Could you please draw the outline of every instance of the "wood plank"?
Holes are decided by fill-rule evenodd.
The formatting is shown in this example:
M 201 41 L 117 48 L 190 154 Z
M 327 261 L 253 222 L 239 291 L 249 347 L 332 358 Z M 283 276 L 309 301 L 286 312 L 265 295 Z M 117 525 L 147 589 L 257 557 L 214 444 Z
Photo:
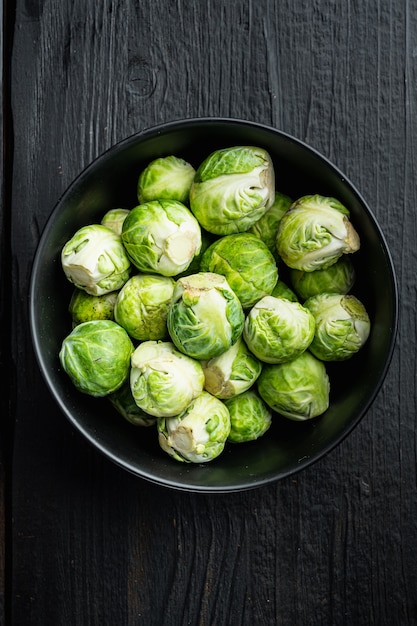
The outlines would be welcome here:
M 413 624 L 417 620 L 416 587 L 416 353 L 415 295 L 416 291 L 416 93 L 417 9 L 413 1 L 371 3 L 286 0 L 252 0 L 245 3 L 164 1 L 104 0 L 97 2 L 16 0 L 11 65 L 11 96 L 14 144 L 10 218 L 11 250 L 13 386 L 8 401 L 15 419 L 12 475 L 13 555 L 10 588 L 11 617 L 14 625 L 60 624 L 233 625 L 370 625 Z M 269 487 L 220 497 L 172 492 L 127 475 L 93 450 L 67 422 L 47 392 L 34 361 L 27 321 L 27 297 L 33 253 L 49 214 L 65 188 L 97 155 L 125 136 L 158 123 L 186 117 L 217 115 L 245 118 L 272 125 L 305 140 L 335 162 L 359 188 L 380 221 L 394 257 L 403 301 L 397 348 L 387 379 L 371 410 L 346 441 L 311 468 Z
M 0 623 L 4 622 L 5 610 L 5 573 L 6 551 L 6 485 L 6 438 L 1 436 L 0 441 Z M 0 324 L 2 328 L 7 328 L 8 313 L 8 309 L 5 305 L 6 301 L 5 296 L 4 282 L 6 274 L 5 264 L 7 258 L 5 245 L 6 237 L 6 224 L 4 204 L 4 167 L 3 150 L 0 159 L 0 286 Z M 3 62 L 3 11 L 1 11 L 0 20 L 0 48 L 2 51 L 2 57 L 0 61 L 0 85 L 2 97 L 2 104 L 0 116 L 0 132 L 2 144 L 3 144 L 3 113 L 4 109 Z M 0 375 L 3 381 L 5 377 L 6 365 L 4 355 L 6 354 L 5 347 L 5 337 L 2 333 L 0 340 Z M 1 414 L 8 417 L 8 407 L 7 396 L 3 392 L 1 399 Z M 5 432 L 5 428 L 1 428 L 1 433 Z
M 10 441 L 12 430 L 12 422 L 8 394 L 11 351 L 10 338 L 10 293 L 11 289 L 10 238 L 10 213 L 8 209 L 9 191 L 9 173 L 6 162 L 6 154 L 9 148 L 7 133 L 7 122 L 9 110 L 8 92 L 9 76 L 7 69 L 6 55 L 10 42 L 5 32 L 4 25 L 8 23 L 8 15 L 1 1 L 0 8 L 0 86 L 1 100 L 0 123 L 0 142 L 3 147 L 0 156 L 0 326 L 2 330 L 0 334 L 0 377 L 2 381 L 0 399 L 1 422 L 0 429 L 0 623 L 5 623 L 7 602 L 6 577 L 9 561 L 9 552 L 7 548 L 9 501 L 8 491 L 10 456 Z

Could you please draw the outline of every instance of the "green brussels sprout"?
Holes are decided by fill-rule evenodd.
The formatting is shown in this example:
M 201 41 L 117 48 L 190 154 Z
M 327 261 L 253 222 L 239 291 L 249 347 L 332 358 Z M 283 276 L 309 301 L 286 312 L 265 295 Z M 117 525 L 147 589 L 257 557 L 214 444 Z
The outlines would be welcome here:
M 277 252 L 288 267 L 305 271 L 312 271 L 328 267 L 337 261 L 343 254 L 352 253 L 358 250 L 360 246 L 359 236 L 350 221 L 348 209 L 335 198 L 322 196 L 317 194 L 305 196 L 297 200 L 285 214 L 280 221 L 276 240 Z
M 120 289 L 130 276 L 131 264 L 122 243 L 120 236 L 110 229 L 100 224 L 92 224 L 80 228 L 64 246 L 61 253 L 61 259 L 62 267 L 67 278 L 71 282 L 77 287 L 92 295 L 101 295 Z
M 143 427 L 155 426 L 157 421 L 157 417 L 151 416 L 138 407 L 132 395 L 129 378 L 119 389 L 108 396 L 108 398 L 112 405 L 125 420 L 136 426 L 145 426 Z
M 290 271 L 291 284 L 298 295 L 301 299 L 306 300 L 310 297 L 323 293 L 330 293 L 347 294 L 353 286 L 355 281 L 355 270 L 351 258 L 348 256 L 344 255 L 330 267 L 309 272 L 294 269 Z
M 263 242 L 254 235 L 249 233 L 239 233 L 222 237 L 211 244 L 203 254 L 200 267 L 201 271 L 217 273 L 225 276 L 229 285 L 241 301 L 243 308 L 249 308 L 264 296 L 269 295 L 276 284 L 278 277 L 278 270 L 274 257 Z
M 275 197 L 275 180 L 273 164 L 269 153 L 261 148 L 249 146 L 236 146 L 214 151 L 202 162 L 197 171 L 190 190 L 190 208 L 203 228 L 212 233 L 219 235 L 224 235 L 248 230 L 272 205 Z
M 190 187 L 194 179 L 195 171 L 192 165 L 183 159 L 170 154 L 169 156 L 157 158 L 150 163 L 141 173 L 138 180 L 137 193 L 138 199 L 140 204 L 150 201 L 157 200 L 175 200 L 186 204 L 188 203 Z
M 117 390 L 128 379 L 130 368 L 130 360 L 134 347 L 130 338 L 124 329 L 112 320 L 94 320 L 78 324 L 63 341 L 59 356 L 62 367 L 78 390 L 89 395 L 99 397 L 105 396 Z
M 275 197 L 272 205 L 263 216 L 250 227 L 249 231 L 263 241 L 278 262 L 280 259 L 276 247 L 276 238 L 279 224 L 283 216 L 290 207 L 292 203 L 292 199 L 286 195 L 279 192 L 275 192 Z
M 73 327 L 83 322 L 99 319 L 104 320 L 109 319 L 114 320 L 114 308 L 118 292 L 112 292 L 104 294 L 100 296 L 94 296 L 79 288 L 75 288 L 71 297 L 68 310 L 71 316 Z
M 202 365 L 205 378 L 204 389 L 220 399 L 230 398 L 247 390 L 252 386 L 259 376 L 262 368 L 262 364 L 248 349 L 242 338 L 243 337 L 239 337 L 232 347 L 222 354 L 207 361 L 202 361 Z
M 311 312 L 315 319 L 315 333 L 309 349 L 316 357 L 324 361 L 344 361 L 360 350 L 368 338 L 371 326 L 368 314 L 363 304 L 354 295 L 336 294 L 329 294 L 319 294 L 308 299 L 303 305 Z
M 233 443 L 241 443 L 256 440 L 265 434 L 270 427 L 272 418 L 271 411 L 267 405 L 259 396 L 255 391 L 250 389 L 236 396 L 224 400 L 224 404 L 227 406 L 230 416 L 231 427 L 228 440 Z
M 203 390 L 180 415 L 170 418 L 162 418 L 158 420 L 158 434 L 160 447 L 176 460 L 191 463 L 204 463 L 212 460 L 219 456 L 224 449 L 230 430 L 230 418 L 228 409 L 222 401 Z
M 122 231 L 123 222 L 129 213 L 128 209 L 117 208 L 115 209 L 111 209 L 105 213 L 100 223 L 113 231 L 120 236 Z
M 128 333 L 132 338 L 142 341 L 163 339 L 168 335 L 167 326 L 167 316 L 175 284 L 174 278 L 157 275 L 138 274 L 131 277 L 119 291 L 114 309 L 114 318 Z
M 202 229 L 201 232 L 201 239 L 202 237 L 200 252 L 196 254 L 188 267 L 185 271 L 175 276 L 176 279 L 193 274 L 198 273 L 201 267 L 201 260 L 204 253 L 208 247 L 212 244 L 215 239 L 213 235 Z
M 157 417 L 170 417 L 180 413 L 202 392 L 204 383 L 204 374 L 201 364 L 197 361 L 176 350 L 174 345 L 170 342 L 146 341 L 138 345 L 131 357 L 130 385 L 133 397 L 137 405 L 148 414 Z
M 141 271 L 145 273 L 156 273 L 166 276 L 174 276 L 186 270 L 196 254 L 199 254 L 201 246 L 201 229 L 196 219 L 185 205 L 177 201 L 171 200 L 163 200 L 159 201 L 150 201 L 137 206 L 130 211 L 123 224 L 121 237 L 129 257 L 134 265 Z
M 271 409 L 283 416 L 296 421 L 301 421 L 316 417 L 324 413 L 329 405 L 330 384 L 324 363 L 313 356 L 308 350 L 289 362 L 268 365 L 264 367 L 258 380 L 258 391 L 261 397 Z
M 313 339 L 315 326 L 313 314 L 299 303 L 281 298 L 266 296 L 251 309 L 245 321 L 243 335 L 248 347 L 259 360 L 268 363 L 281 363 L 295 358 L 308 348 Z
M 294 292 L 286 283 L 281 280 L 278 280 L 276 285 L 270 295 L 274 297 L 280 298 L 284 298 L 291 301 L 295 302 L 299 301 L 297 296 Z
M 170 337 L 177 348 L 186 355 L 201 360 L 208 360 L 219 355 L 229 349 L 237 340 L 242 333 L 244 321 L 244 314 L 240 301 L 230 287 L 225 277 L 214 273 L 203 272 L 178 279 L 175 287 L 171 306 L 168 312 L 167 324 Z

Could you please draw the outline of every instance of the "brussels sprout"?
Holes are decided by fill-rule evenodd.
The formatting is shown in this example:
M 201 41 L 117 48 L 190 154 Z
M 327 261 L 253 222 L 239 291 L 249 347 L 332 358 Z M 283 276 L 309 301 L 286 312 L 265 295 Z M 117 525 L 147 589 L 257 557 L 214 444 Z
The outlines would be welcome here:
M 284 194 L 275 191 L 275 196 L 273 204 L 261 218 L 250 227 L 249 232 L 255 235 L 264 242 L 277 261 L 280 259 L 276 249 L 276 237 L 279 224 L 283 216 L 290 207 L 293 202 L 291 198 Z
M 350 221 L 348 209 L 335 198 L 316 195 L 303 196 L 295 202 L 282 218 L 279 225 L 276 242 L 277 250 L 285 264 L 291 268 L 306 271 L 311 271 L 328 267 L 337 261 L 343 254 L 352 253 L 358 250 L 360 246 L 359 236 Z
M 248 230 L 272 206 L 275 195 L 275 181 L 273 164 L 270 155 L 264 149 L 250 146 L 236 146 L 214 151 L 201 164 L 197 170 L 190 192 L 190 208 L 203 228 L 212 233 L 219 235 L 224 235 Z
M 319 294 L 308 299 L 303 305 L 311 312 L 315 319 L 315 334 L 309 349 L 318 358 L 325 361 L 341 361 L 349 358 L 361 348 L 367 340 L 370 332 L 370 319 L 364 306 L 354 295 L 334 294 Z
M 108 396 L 108 398 L 113 406 L 122 417 L 135 426 L 142 426 L 146 427 L 151 426 L 155 426 L 157 421 L 157 417 L 151 416 L 138 407 L 132 395 L 129 378 L 119 389 Z
M 201 234 L 202 239 L 200 251 L 198 254 L 196 254 L 188 267 L 185 271 L 175 276 L 176 279 L 193 274 L 198 273 L 200 270 L 202 256 L 207 249 L 215 240 L 215 236 L 202 229 Z
M 240 301 L 230 287 L 225 277 L 214 273 L 202 272 L 178 279 L 174 291 L 171 307 L 168 313 L 167 323 L 169 333 L 173 342 L 180 351 L 191 357 L 201 360 L 208 360 L 219 355 L 229 349 L 237 340 L 242 333 L 244 321 L 244 314 Z
M 142 203 L 154 200 L 176 200 L 187 205 L 191 185 L 194 179 L 195 171 L 192 165 L 183 159 L 172 155 L 153 160 L 141 173 L 138 180 L 137 193 L 139 203 Z
M 249 233 L 239 233 L 222 237 L 210 245 L 202 256 L 200 268 L 204 272 L 211 272 L 224 275 L 229 285 L 241 301 L 243 308 L 249 308 L 264 296 L 270 294 L 278 279 L 278 269 L 274 258 L 264 243 L 254 235 Z
M 134 347 L 130 338 L 124 329 L 112 320 L 94 320 L 78 324 L 63 341 L 59 356 L 62 367 L 78 390 L 92 396 L 105 396 L 117 390 L 127 380 L 130 369 L 130 360 Z
M 266 296 L 251 309 L 245 321 L 243 335 L 249 349 L 262 361 L 268 363 L 281 363 L 292 359 L 299 355 L 308 348 L 313 338 L 315 325 L 313 315 L 298 302 L 293 302 L 286 299 Z
M 158 275 L 138 274 L 133 276 L 127 281 L 118 294 L 114 310 L 114 320 L 123 327 L 132 338 L 142 341 L 164 339 L 167 335 L 167 318 L 168 310 L 174 290 L 175 282 L 173 278 Z
M 157 417 L 170 417 L 181 413 L 190 403 L 197 396 L 202 392 L 204 383 L 204 373 L 200 363 L 176 350 L 174 345 L 170 342 L 145 341 L 137 347 L 132 355 L 131 362 L 130 384 L 133 397 L 137 405 L 147 413 Z
M 294 359 L 285 363 L 265 365 L 258 380 L 258 392 L 267 405 L 281 415 L 292 420 L 301 421 L 319 416 L 327 410 L 329 404 L 330 382 L 324 364 L 307 351 Z
M 230 415 L 231 429 L 227 440 L 234 443 L 241 443 L 255 440 L 262 436 L 270 428 L 272 417 L 270 409 L 254 390 L 249 390 L 223 401 L 227 407 Z
M 306 272 L 294 269 L 290 271 L 291 282 L 297 294 L 304 300 L 321 293 L 330 293 L 347 294 L 353 286 L 355 281 L 355 271 L 354 266 L 350 257 L 344 255 L 335 263 L 329 267 L 324 269 L 319 269 L 312 272 Z
M 251 387 L 259 376 L 262 368 L 262 364 L 248 349 L 242 338 L 240 336 L 233 346 L 219 356 L 202 362 L 205 379 L 204 389 L 213 395 L 221 399 L 229 398 L 245 391 Z
M 67 279 L 79 288 L 84 290 L 92 295 L 101 295 L 120 289 L 129 278 L 131 267 L 130 262 L 122 243 L 120 236 L 110 229 L 100 224 L 92 224 L 80 228 L 64 246 L 61 253 L 62 266 Z
M 178 201 L 170 200 L 161 200 L 144 203 L 132 209 L 123 224 L 122 235 L 122 241 L 133 264 L 141 271 L 145 273 L 151 272 L 167 276 L 174 276 L 186 270 L 201 247 L 201 230 L 197 221 L 186 206 Z
M 297 296 L 292 290 L 284 281 L 278 280 L 276 285 L 270 295 L 274 297 L 280 298 L 284 298 L 291 301 L 295 302 L 299 301 Z
M 83 322 L 100 319 L 98 320 L 114 319 L 114 308 L 118 292 L 112 292 L 99 296 L 93 296 L 81 289 L 75 288 L 71 297 L 69 305 L 69 310 L 72 320 L 73 327 Z
M 175 459 L 179 461 L 194 463 L 204 463 L 212 460 L 219 456 L 224 449 L 230 430 L 230 418 L 228 409 L 223 402 L 204 390 L 180 415 L 170 418 L 163 418 L 158 420 L 158 428 L 159 442 L 162 449 Z
M 100 223 L 113 231 L 120 236 L 122 231 L 123 222 L 129 213 L 129 210 L 120 208 L 111 209 L 105 213 Z

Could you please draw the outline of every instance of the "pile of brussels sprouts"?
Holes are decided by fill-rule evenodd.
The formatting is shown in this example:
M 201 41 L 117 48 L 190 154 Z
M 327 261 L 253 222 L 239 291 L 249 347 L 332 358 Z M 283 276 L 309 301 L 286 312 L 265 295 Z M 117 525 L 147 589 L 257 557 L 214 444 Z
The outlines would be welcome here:
M 138 426 L 155 426 L 160 447 L 176 460 L 197 463 L 209 462 L 223 452 L 226 442 L 238 443 L 255 440 L 264 435 L 271 425 L 273 411 L 292 420 L 306 420 L 323 414 L 329 406 L 330 385 L 326 362 L 347 360 L 363 346 L 370 332 L 370 320 L 364 305 L 350 293 L 356 277 L 350 254 L 360 249 L 359 237 L 351 222 L 348 209 L 335 198 L 314 194 L 294 200 L 276 190 L 274 166 L 267 150 L 251 146 L 236 146 L 213 151 L 196 170 L 188 161 L 173 155 L 157 158 L 138 174 L 138 205 L 130 209 L 113 208 L 104 213 L 100 223 L 82 226 L 62 248 L 62 269 L 75 288 L 69 306 L 73 330 L 64 338 L 59 356 L 62 367 L 79 391 L 97 397 L 106 396 L 125 419 Z

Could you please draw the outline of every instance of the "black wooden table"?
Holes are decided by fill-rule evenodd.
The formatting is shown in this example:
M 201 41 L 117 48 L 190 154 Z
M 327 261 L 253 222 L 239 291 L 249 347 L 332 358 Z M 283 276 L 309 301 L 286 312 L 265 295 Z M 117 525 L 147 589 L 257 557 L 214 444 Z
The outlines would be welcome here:
M 416 317 L 417 261 L 417 2 L 412 0 L 153 0 L 3 0 L 2 118 L 1 301 L 0 608 L 4 623 L 19 626 L 153 625 L 158 626 L 352 626 L 417 624 Z M 183 118 L 218 115 L 243 118 L 271 125 L 306 141 L 336 163 L 360 190 L 383 228 L 395 262 L 401 298 L 401 316 L 395 352 L 387 378 L 373 406 L 352 434 L 325 458 L 289 479 L 253 491 L 224 495 L 199 495 L 171 491 L 128 475 L 88 445 L 61 414 L 41 378 L 32 349 L 28 323 L 28 290 L 33 256 L 45 222 L 62 192 L 84 167 L 116 141 L 157 123 Z

